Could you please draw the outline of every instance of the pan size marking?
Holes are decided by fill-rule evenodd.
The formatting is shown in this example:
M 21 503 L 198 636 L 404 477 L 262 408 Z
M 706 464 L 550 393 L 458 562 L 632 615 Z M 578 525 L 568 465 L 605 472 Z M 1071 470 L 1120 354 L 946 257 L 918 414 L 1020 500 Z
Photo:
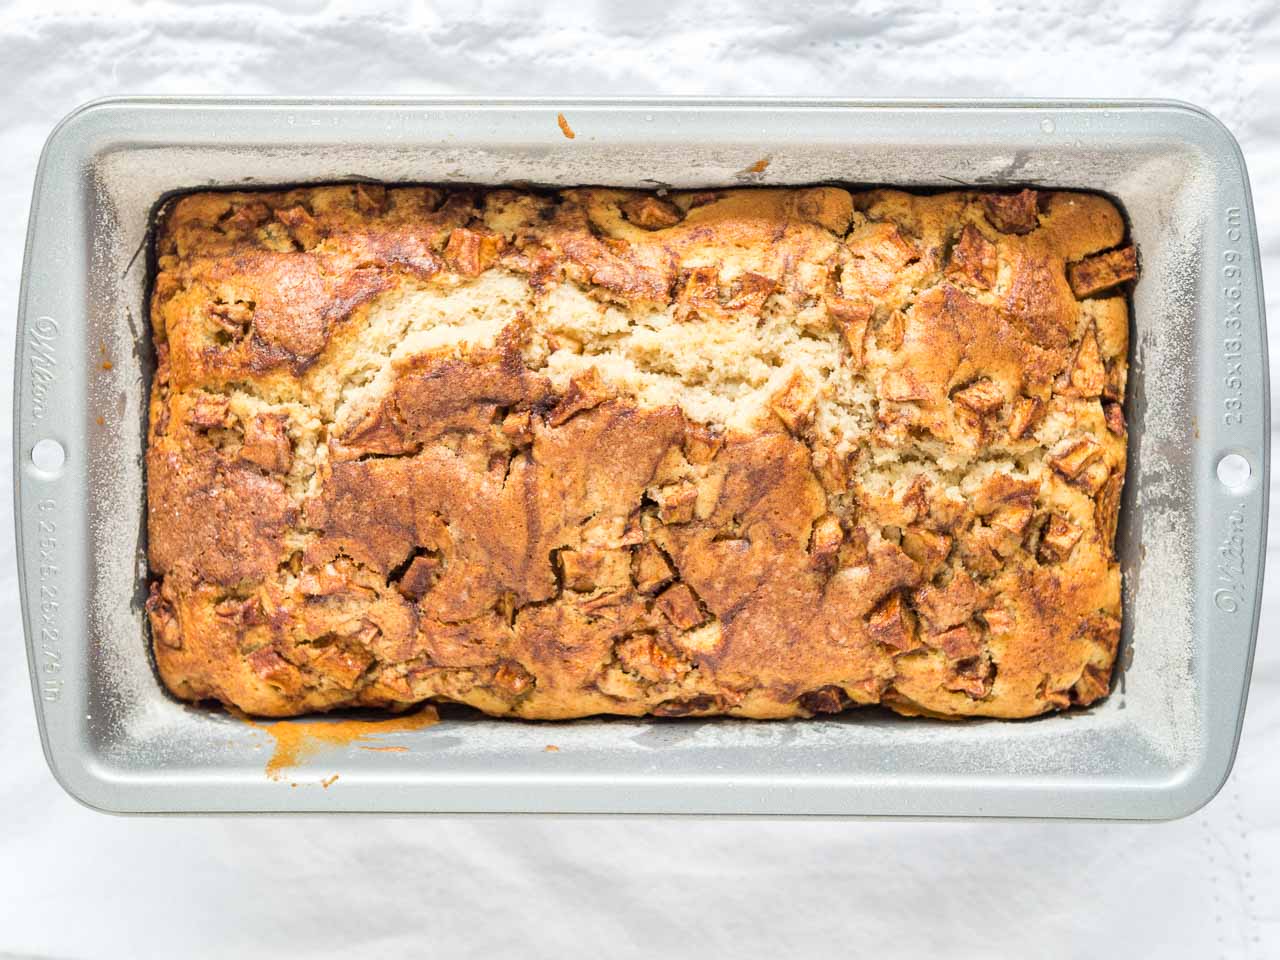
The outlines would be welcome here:
M 39 554 L 39 569 L 38 636 L 40 667 L 40 696 L 45 702 L 54 703 L 60 700 L 63 687 L 62 671 L 64 666 L 59 622 L 60 618 L 60 596 L 56 581 L 59 571 L 57 564 L 57 502 L 50 497 L 37 502 L 37 542 Z
M 1222 290 L 1225 305 L 1222 320 L 1222 352 L 1225 368 L 1223 379 L 1224 395 L 1223 423 L 1227 426 L 1239 427 L 1244 425 L 1244 357 L 1242 305 L 1244 295 L 1243 280 L 1243 248 L 1244 230 L 1241 208 L 1231 207 L 1226 210 L 1225 232 L 1228 246 L 1223 252 L 1221 274 L 1223 283 Z
M 46 416 L 49 406 L 49 394 L 56 380 L 58 366 L 57 361 L 56 345 L 60 330 L 58 322 L 50 316 L 39 316 L 31 326 L 27 342 L 28 350 L 32 413 L 33 419 L 38 422 Z

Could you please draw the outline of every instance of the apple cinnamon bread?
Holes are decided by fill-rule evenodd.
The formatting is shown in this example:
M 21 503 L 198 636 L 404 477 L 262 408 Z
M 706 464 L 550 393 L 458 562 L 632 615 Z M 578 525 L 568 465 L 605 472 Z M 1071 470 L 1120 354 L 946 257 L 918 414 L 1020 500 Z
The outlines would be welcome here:
M 157 355 L 148 444 L 149 615 L 159 676 L 179 698 L 220 700 L 255 715 L 282 716 L 354 705 L 400 708 L 429 699 L 462 702 L 494 715 L 552 719 L 598 714 L 809 716 L 877 702 L 905 714 L 1027 717 L 1105 696 L 1120 635 L 1120 576 L 1113 545 L 1126 461 L 1127 284 L 1137 276 L 1122 217 L 1106 198 L 1073 192 L 851 192 L 834 187 L 653 193 L 597 188 L 545 192 L 346 184 L 268 193 L 196 192 L 173 201 L 161 218 L 151 316 Z

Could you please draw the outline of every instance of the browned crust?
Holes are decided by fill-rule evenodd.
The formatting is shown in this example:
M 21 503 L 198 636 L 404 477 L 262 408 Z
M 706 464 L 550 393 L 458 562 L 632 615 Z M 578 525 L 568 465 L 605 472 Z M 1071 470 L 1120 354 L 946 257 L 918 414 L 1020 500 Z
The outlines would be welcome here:
M 263 193 L 201 193 L 176 200 L 162 222 L 151 314 L 159 364 L 152 391 L 148 453 L 151 622 L 161 679 L 180 698 L 220 700 L 253 714 L 281 716 L 352 705 L 401 707 L 430 698 L 459 701 L 496 715 L 552 719 L 596 714 L 805 716 L 879 702 L 906 714 L 1026 717 L 1105 696 L 1120 630 L 1120 577 L 1112 546 L 1125 461 L 1126 306 L 1119 298 L 1083 300 L 1133 278 L 1121 217 L 1105 198 L 1071 193 L 912 195 L 895 191 L 743 190 L 657 195 L 599 189 L 531 193 L 358 185 Z M 584 349 L 547 329 L 543 313 L 559 288 L 570 288 L 624 316 L 663 311 L 683 324 L 759 324 L 785 316 L 838 346 L 847 368 L 832 375 L 870 399 L 865 426 L 833 437 L 826 419 L 836 403 L 802 368 L 790 372 L 751 429 L 698 420 L 676 404 L 642 403 L 628 385 L 594 366 L 557 381 L 546 355 Z M 494 276 L 514 281 L 529 301 L 491 341 L 433 346 L 356 370 L 373 310 L 410 291 L 457 291 Z M 351 390 L 366 392 L 358 417 L 337 414 Z

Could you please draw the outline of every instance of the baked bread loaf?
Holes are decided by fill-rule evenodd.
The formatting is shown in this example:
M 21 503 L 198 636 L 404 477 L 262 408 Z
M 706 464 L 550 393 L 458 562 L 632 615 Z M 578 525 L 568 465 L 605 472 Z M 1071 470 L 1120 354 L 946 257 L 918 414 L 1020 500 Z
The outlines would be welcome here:
M 853 193 L 834 187 L 654 193 L 592 188 L 551 193 L 355 184 L 265 193 L 198 192 L 173 201 L 160 222 L 151 317 L 157 354 L 147 456 L 151 626 L 160 678 L 180 699 L 216 699 L 255 715 L 284 716 L 359 704 L 400 708 L 428 699 L 464 702 L 492 715 L 555 719 L 598 714 L 809 716 L 877 702 L 905 714 L 1027 717 L 1106 695 L 1120 630 L 1120 574 L 1112 548 L 1125 465 L 1126 285 L 1137 271 L 1121 215 L 1104 197 L 1068 192 Z

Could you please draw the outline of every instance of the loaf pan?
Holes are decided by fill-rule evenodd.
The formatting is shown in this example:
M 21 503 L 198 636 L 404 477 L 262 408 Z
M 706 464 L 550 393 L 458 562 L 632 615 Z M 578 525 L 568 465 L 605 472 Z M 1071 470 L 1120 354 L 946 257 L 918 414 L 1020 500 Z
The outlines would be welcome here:
M 65 790 L 92 807 L 119 812 L 344 811 L 507 812 L 1162 819 L 1186 815 L 1212 798 L 1230 771 L 1240 732 L 1258 622 L 1265 551 L 1269 458 L 1268 370 L 1258 247 L 1245 165 L 1231 133 L 1203 110 L 1168 102 L 1023 102 L 298 100 L 128 98 L 94 102 L 65 118 L 48 140 L 35 183 L 18 320 L 14 437 L 18 565 L 34 701 L 48 763 Z M 151 359 L 146 308 L 151 223 L 158 201 L 177 190 L 350 180 L 697 187 L 828 182 L 916 187 L 1037 185 L 1104 191 L 1125 210 L 1143 267 L 1133 300 L 1130 460 L 1119 533 L 1124 593 L 1124 636 L 1113 694 L 1098 706 L 1023 722 L 906 720 L 875 709 L 797 722 L 595 720 L 550 724 L 455 716 L 436 725 L 377 737 L 328 747 L 285 770 L 267 768 L 273 739 L 265 728 L 169 698 L 153 674 L 144 622 L 144 425 Z

